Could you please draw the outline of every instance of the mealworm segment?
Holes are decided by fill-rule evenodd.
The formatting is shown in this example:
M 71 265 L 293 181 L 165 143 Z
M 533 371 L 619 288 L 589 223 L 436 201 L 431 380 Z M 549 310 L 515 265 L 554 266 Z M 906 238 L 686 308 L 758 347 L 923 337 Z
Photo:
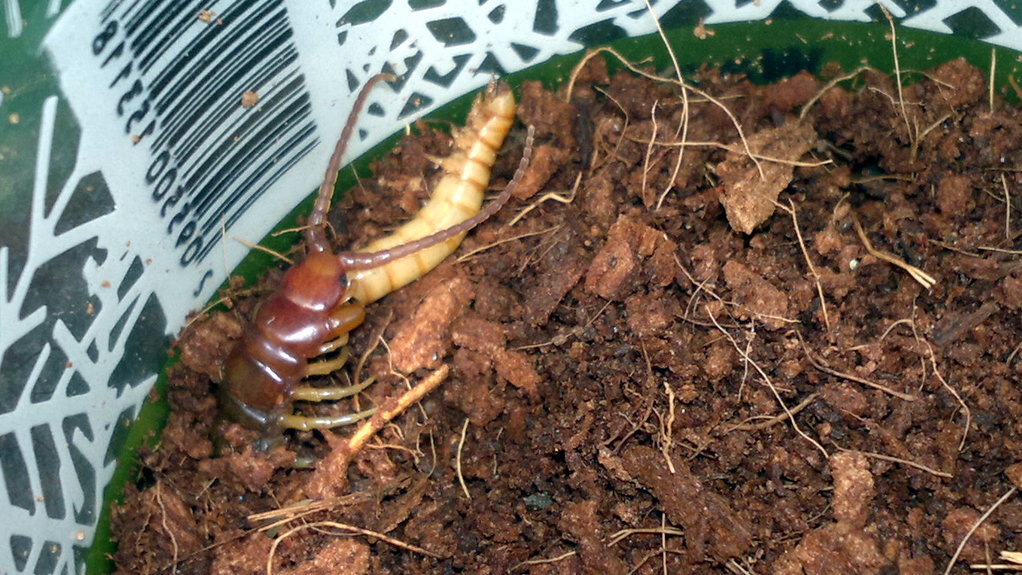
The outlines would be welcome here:
M 355 395 L 371 383 L 371 379 L 358 385 L 318 388 L 300 385 L 307 376 L 330 374 L 345 365 L 348 334 L 365 320 L 365 306 L 429 272 L 456 249 L 467 232 L 499 210 L 522 179 L 532 152 L 533 131 L 530 126 L 522 158 L 512 179 L 496 199 L 481 208 L 495 158 L 515 119 L 515 99 L 507 85 L 495 82 L 474 103 L 464 127 L 454 133 L 454 151 L 442 163 L 444 174 L 427 202 L 413 218 L 392 233 L 355 252 L 331 252 L 325 222 L 342 157 L 368 92 L 379 82 L 393 78 L 383 73 L 369 79 L 359 95 L 336 144 L 304 233 L 307 256 L 285 272 L 278 289 L 261 304 L 222 367 L 219 387 L 220 415 L 261 432 L 265 441 L 278 440 L 284 429 L 320 429 L 351 424 L 374 413 L 373 409 L 330 417 L 313 417 L 293 414 L 293 401 L 332 401 Z M 340 349 L 338 357 L 318 359 Z

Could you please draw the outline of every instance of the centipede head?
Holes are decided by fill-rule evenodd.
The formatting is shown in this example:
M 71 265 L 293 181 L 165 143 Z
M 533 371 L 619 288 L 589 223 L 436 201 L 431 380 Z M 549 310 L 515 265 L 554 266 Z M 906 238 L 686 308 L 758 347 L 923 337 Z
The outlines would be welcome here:
M 330 252 L 313 252 L 285 273 L 277 292 L 297 306 L 318 312 L 322 312 L 334 309 L 342 300 L 348 288 L 348 282 L 346 274 L 348 270 L 343 261 Z

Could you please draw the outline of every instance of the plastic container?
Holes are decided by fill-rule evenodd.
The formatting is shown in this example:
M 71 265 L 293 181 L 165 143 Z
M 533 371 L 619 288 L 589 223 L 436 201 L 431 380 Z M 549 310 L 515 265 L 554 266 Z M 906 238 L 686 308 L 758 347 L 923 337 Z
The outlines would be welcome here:
M 354 94 L 367 77 L 385 69 L 401 77 L 394 87 L 374 90 L 350 154 L 353 158 L 423 114 L 500 76 L 596 45 L 655 32 L 654 11 L 666 28 L 677 29 L 675 46 L 688 69 L 709 60 L 769 76 L 778 68 L 811 67 L 834 57 L 891 68 L 884 24 L 852 29 L 835 21 L 883 21 L 882 11 L 873 2 L 657 2 L 594 0 L 519 2 L 482 1 L 244 2 L 179 2 L 84 0 L 71 2 L 6 1 L 0 53 L 0 273 L 4 290 L 0 304 L 0 573 L 82 573 L 127 435 L 165 360 L 167 343 L 190 311 L 201 308 L 250 249 L 233 238 L 257 241 L 315 188 Z M 941 0 L 932 5 L 903 6 L 883 3 L 904 28 L 900 40 L 922 68 L 966 52 L 977 66 L 989 64 L 991 46 L 1022 50 L 1022 36 L 1010 10 L 993 4 Z M 986 46 L 916 33 L 915 29 L 986 41 Z M 572 61 L 561 59 L 545 77 L 562 77 Z M 625 47 L 636 58 L 660 39 Z M 697 38 L 692 32 L 701 19 L 714 35 Z M 1017 59 L 1002 56 L 1003 78 Z M 762 21 L 750 26 L 723 26 L 741 21 Z

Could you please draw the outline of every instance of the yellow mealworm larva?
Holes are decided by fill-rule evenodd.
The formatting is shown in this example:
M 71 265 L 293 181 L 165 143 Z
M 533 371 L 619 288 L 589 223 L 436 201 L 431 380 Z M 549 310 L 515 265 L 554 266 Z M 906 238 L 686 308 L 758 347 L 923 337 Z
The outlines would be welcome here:
M 425 237 L 458 224 L 479 212 L 489 182 L 491 169 L 497 154 L 515 119 L 515 100 L 511 91 L 505 84 L 493 84 L 474 104 L 465 125 L 454 136 L 455 150 L 443 162 L 444 175 L 436 186 L 429 200 L 413 218 L 389 235 L 374 241 L 358 252 L 376 252 Z M 370 269 L 348 272 L 352 298 L 366 305 L 417 279 L 435 267 L 458 247 L 465 234 L 461 234 L 405 257 Z

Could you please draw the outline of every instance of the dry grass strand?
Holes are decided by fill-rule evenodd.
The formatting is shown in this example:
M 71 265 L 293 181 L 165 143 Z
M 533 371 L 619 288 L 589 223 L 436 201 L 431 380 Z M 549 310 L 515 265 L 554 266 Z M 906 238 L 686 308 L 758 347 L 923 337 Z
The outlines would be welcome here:
M 949 479 L 953 478 L 952 474 L 934 469 L 922 464 L 913 461 L 878 453 L 856 450 L 842 450 L 845 451 L 859 453 L 867 457 L 879 460 L 895 463 L 902 464 L 939 477 Z
M 862 227 L 854 213 L 851 214 L 854 227 L 860 240 L 869 254 L 876 258 L 896 266 L 904 270 L 915 280 L 926 289 L 929 290 L 936 284 L 937 280 L 919 268 L 911 265 L 899 258 L 886 252 L 875 249 Z
M 897 391 L 885 386 L 852 374 L 835 370 L 824 365 L 812 355 L 800 332 L 796 330 L 795 333 L 800 342 L 804 352 L 808 360 L 813 367 L 820 371 L 839 378 L 849 380 L 891 395 L 905 401 L 917 401 L 916 397 L 910 394 Z
M 462 454 L 468 426 L 470 422 L 470 419 L 466 417 L 462 427 L 456 453 L 456 473 L 461 488 L 467 499 L 471 500 L 472 498 L 465 481 L 462 471 Z
M 1016 486 L 1012 488 L 996 501 L 976 522 L 963 538 L 947 565 L 943 575 L 949 575 L 954 565 L 970 538 L 983 522 L 985 522 L 997 507 L 998 507 L 1014 494 L 1017 490 Z
M 776 400 L 786 414 L 794 431 L 823 454 L 825 458 L 829 458 L 829 453 L 821 444 L 803 431 L 796 422 L 793 414 L 766 373 L 759 364 L 752 359 L 746 351 L 742 349 L 732 335 L 720 326 L 708 305 L 706 310 L 709 317 L 718 330 L 727 338 L 735 349 L 747 364 L 751 366 L 759 374 L 773 394 Z
M 352 533 L 374 538 L 400 548 L 430 557 L 439 559 L 439 556 L 419 547 L 401 541 L 378 532 L 334 521 L 320 521 L 294 527 L 274 539 L 269 551 L 266 562 L 266 575 L 273 575 L 273 569 L 272 562 L 278 546 L 281 541 L 294 535 L 300 531 L 311 529 L 322 530 L 328 528 L 348 533 Z

